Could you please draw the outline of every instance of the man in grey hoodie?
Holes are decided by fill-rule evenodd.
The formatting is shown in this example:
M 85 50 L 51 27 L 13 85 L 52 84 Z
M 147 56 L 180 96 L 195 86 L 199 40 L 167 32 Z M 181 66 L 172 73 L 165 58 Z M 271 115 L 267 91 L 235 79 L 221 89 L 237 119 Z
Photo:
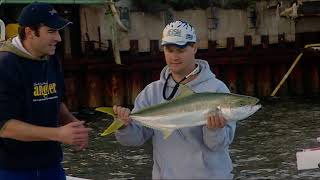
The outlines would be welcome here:
M 207 121 L 206 125 L 180 129 L 175 131 L 168 139 L 164 139 L 160 131 L 144 127 L 134 122 L 129 118 L 130 110 L 120 106 L 114 106 L 113 109 L 118 118 L 123 120 L 126 126 L 116 132 L 116 138 L 122 145 L 131 146 L 138 146 L 143 144 L 150 138 L 152 138 L 153 148 L 153 170 L 152 175 L 154 179 L 232 179 L 232 163 L 228 149 L 233 140 L 236 126 L 235 122 L 228 122 L 218 113 L 210 116 Z M 167 25 L 163 31 L 162 42 L 164 49 L 165 58 L 167 65 L 162 71 L 160 75 L 160 80 L 153 82 L 145 87 L 143 91 L 138 95 L 135 101 L 133 112 L 149 106 L 155 105 L 171 99 L 180 93 L 179 88 L 179 84 L 185 84 L 195 92 L 229 92 L 228 88 L 222 81 L 218 80 L 211 71 L 207 61 L 194 58 L 197 51 L 195 29 L 188 23 L 181 21 L 176 21 Z

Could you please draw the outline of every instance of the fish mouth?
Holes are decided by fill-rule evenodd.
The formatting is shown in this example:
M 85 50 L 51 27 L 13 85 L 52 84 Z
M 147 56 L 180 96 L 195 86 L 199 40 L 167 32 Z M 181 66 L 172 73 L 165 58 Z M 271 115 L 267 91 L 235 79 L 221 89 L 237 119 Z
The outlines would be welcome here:
M 255 97 L 254 97 L 256 104 L 260 101 L 260 99 Z
M 260 104 L 256 104 L 252 105 L 243 106 L 246 107 L 255 108 L 259 109 L 263 106 Z
M 252 105 L 249 107 L 252 112 L 255 112 L 261 109 L 262 107 L 262 105 L 260 104 L 254 104 L 256 105 Z
M 258 105 L 259 101 L 259 99 L 254 99 L 256 100 L 252 100 L 248 102 L 239 102 L 238 107 L 242 107 L 253 106 Z
M 261 108 L 263 106 L 260 104 L 245 104 L 247 105 L 240 106 L 237 108 L 242 108 L 253 109 L 257 109 L 257 110 Z
M 251 101 L 252 102 L 247 104 L 247 105 L 251 105 L 252 106 L 256 105 L 261 101 L 257 98 L 253 98 L 255 99 Z M 245 106 L 246 106 L 246 105 L 245 104 Z

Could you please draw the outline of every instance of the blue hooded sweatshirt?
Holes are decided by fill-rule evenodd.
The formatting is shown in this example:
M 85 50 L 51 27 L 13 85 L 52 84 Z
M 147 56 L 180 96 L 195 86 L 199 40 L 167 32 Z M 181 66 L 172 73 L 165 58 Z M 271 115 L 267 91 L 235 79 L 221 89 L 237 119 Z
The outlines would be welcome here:
M 23 47 L 20 39 L 17 37 L 7 41 L 0 49 L 0 129 L 5 128 L 7 122 L 12 119 L 16 119 L 34 125 L 48 127 L 58 127 L 59 119 L 59 112 L 64 89 L 63 72 L 59 61 L 56 56 L 49 56 L 42 59 L 37 59 L 31 56 Z M 24 170 L 40 168 L 58 167 L 62 160 L 63 154 L 60 143 L 55 141 L 38 141 L 26 142 L 8 138 L 0 138 L 0 169 L 17 169 Z
M 153 166 L 152 179 L 232 179 L 232 162 L 230 157 L 228 148 L 233 140 L 236 126 L 235 122 L 230 122 L 223 128 L 208 129 L 205 125 L 180 129 L 175 131 L 166 139 L 163 138 L 162 132 L 142 126 L 135 122 L 116 132 L 116 138 L 122 145 L 129 146 L 138 146 L 144 144 L 150 138 L 152 138 L 153 150 Z M 166 79 L 170 72 L 168 66 L 165 66 L 160 75 L 160 80 L 153 82 L 145 87 L 136 98 L 134 108 L 131 112 L 135 112 L 143 108 L 161 103 L 167 101 L 162 97 L 162 92 Z M 226 85 L 215 77 L 206 61 L 196 59 L 196 63 L 199 65 L 201 70 L 196 79 L 189 82 L 186 85 L 195 92 L 229 92 Z M 169 77 L 166 95 L 170 94 L 175 86 L 175 81 Z M 175 96 L 181 93 L 179 89 Z

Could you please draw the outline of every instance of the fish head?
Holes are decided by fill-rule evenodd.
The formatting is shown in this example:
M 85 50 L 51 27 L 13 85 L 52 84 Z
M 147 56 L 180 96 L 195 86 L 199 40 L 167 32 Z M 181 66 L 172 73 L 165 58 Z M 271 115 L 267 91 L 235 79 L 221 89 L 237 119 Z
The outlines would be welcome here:
M 260 109 L 261 105 L 256 103 L 260 102 L 259 101 L 259 99 L 255 97 L 241 95 L 231 94 L 231 96 L 227 98 L 226 103 L 218 107 L 225 119 L 226 119 L 230 121 L 236 121 L 248 118 L 250 116 Z
M 259 101 L 259 99 L 255 97 L 242 95 L 234 94 L 229 94 L 231 95 L 226 97 L 226 101 L 225 106 L 229 107 L 230 108 L 234 108 L 246 106 L 252 106 L 256 105 Z

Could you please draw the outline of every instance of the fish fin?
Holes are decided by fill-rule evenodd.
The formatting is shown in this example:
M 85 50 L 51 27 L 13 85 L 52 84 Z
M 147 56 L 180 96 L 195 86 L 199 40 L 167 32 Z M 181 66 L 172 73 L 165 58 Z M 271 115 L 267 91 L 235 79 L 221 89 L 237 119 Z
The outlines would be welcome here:
M 185 97 L 191 95 L 195 93 L 195 92 L 186 85 L 184 84 L 180 84 L 180 93 L 176 98 L 176 99 L 179 98 Z
M 117 119 L 115 119 L 111 125 L 105 130 L 104 131 L 101 135 L 102 136 L 106 136 L 114 132 L 120 128 L 120 127 L 124 125 L 124 124 L 121 120 Z
M 168 129 L 163 129 L 161 130 L 163 134 L 163 138 L 166 139 L 171 135 L 173 131 Z
M 105 129 L 103 133 L 101 133 L 101 136 L 106 136 L 114 132 L 120 128 L 120 127 L 124 125 L 124 124 L 121 120 L 117 119 L 113 111 L 113 108 L 111 107 L 98 107 L 100 108 L 96 108 L 95 110 L 100 112 L 105 113 L 109 115 L 113 116 L 114 120 L 112 124 L 106 129 Z
M 111 107 L 99 107 L 95 109 L 97 111 L 108 114 L 114 117 L 115 117 L 113 110 L 113 108 Z

